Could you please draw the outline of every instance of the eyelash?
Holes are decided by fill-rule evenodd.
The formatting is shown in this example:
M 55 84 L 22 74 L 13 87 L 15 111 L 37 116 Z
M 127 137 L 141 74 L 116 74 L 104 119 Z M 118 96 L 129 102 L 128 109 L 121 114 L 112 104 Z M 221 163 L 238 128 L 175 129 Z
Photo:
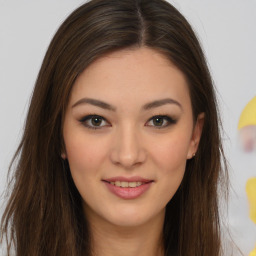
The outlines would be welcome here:
M 177 123 L 177 120 L 170 117 L 171 116 L 165 115 L 159 115 L 161 114 L 151 117 L 147 122 L 147 123 L 155 119 L 160 118 L 166 120 L 167 124 L 163 126 L 158 127 L 156 126 L 151 126 L 154 127 L 157 129 L 161 129 L 165 128 L 169 126 Z M 95 130 L 100 129 L 105 126 L 98 126 L 100 127 L 88 125 L 86 122 L 89 120 L 91 120 L 93 118 L 99 118 L 104 121 L 106 121 L 106 119 L 101 116 L 94 114 L 92 115 L 88 115 L 84 117 L 79 120 L 84 126 L 90 129 L 91 129 Z

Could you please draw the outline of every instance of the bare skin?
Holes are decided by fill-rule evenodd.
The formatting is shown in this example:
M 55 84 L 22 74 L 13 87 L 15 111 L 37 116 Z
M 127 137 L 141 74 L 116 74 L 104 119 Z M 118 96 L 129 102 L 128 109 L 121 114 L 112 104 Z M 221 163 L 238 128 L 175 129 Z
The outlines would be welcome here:
M 164 256 L 162 234 L 166 205 L 175 194 L 183 178 L 187 160 L 192 158 L 197 149 L 201 134 L 204 116 L 200 114 L 195 124 L 193 120 L 191 102 L 187 82 L 182 72 L 161 54 L 154 50 L 142 47 L 138 49 L 117 51 L 97 60 L 82 72 L 73 86 L 64 122 L 63 133 L 65 148 L 62 157 L 68 160 L 74 182 L 84 202 L 84 211 L 91 228 L 94 256 Z M 111 189 L 125 191 L 135 191 L 131 186 L 146 187 L 145 184 L 141 184 L 140 179 L 149 180 L 147 188 L 144 192 L 133 197 L 128 192 L 128 197 L 123 198 L 122 194 L 114 193 Z M 130 181 L 121 182 L 122 178 Z M 113 185 L 109 179 L 114 179 Z
M 164 255 L 163 245 L 162 238 L 163 240 L 162 233 L 163 221 L 164 213 L 161 213 L 163 216 L 159 216 L 155 220 L 135 228 L 133 227 L 128 228 L 126 227 L 114 227 L 109 223 L 102 222 L 100 218 L 91 219 L 91 226 L 93 237 L 93 256 L 102 256 L 100 255 L 109 256 L 115 255 L 118 256 L 129 256 L 133 255 L 146 256 L 160 256 Z M 112 242 L 117 241 L 119 242 Z

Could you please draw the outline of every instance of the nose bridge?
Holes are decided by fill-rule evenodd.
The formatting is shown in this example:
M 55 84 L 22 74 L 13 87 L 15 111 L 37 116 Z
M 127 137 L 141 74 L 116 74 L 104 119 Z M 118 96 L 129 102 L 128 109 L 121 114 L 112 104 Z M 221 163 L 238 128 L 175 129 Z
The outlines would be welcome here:
M 142 143 L 142 139 L 139 133 L 139 129 L 135 125 L 126 123 L 117 128 L 117 130 L 114 136 L 113 149 L 111 154 L 111 158 L 114 163 L 117 163 L 121 165 L 126 168 L 129 168 L 137 164 L 142 163 L 145 161 L 146 157 L 146 153 L 144 148 L 143 147 Z

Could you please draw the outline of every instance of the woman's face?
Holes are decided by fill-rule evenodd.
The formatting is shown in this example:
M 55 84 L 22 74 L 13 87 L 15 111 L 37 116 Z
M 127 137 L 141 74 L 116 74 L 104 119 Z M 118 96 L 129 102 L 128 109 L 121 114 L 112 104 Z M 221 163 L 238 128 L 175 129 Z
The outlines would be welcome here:
M 62 157 L 68 159 L 71 172 L 74 182 L 84 202 L 84 211 L 89 219 L 95 218 L 119 226 L 133 226 L 140 225 L 156 218 L 164 216 L 166 205 L 176 192 L 183 178 L 187 159 L 191 158 L 196 151 L 201 132 L 203 118 L 198 119 L 194 127 L 191 104 L 188 87 L 183 73 L 161 54 L 151 49 L 145 48 L 140 48 L 135 50 L 124 50 L 115 52 L 99 59 L 90 65 L 78 78 L 73 87 L 64 122 L 63 133 L 65 148 Z

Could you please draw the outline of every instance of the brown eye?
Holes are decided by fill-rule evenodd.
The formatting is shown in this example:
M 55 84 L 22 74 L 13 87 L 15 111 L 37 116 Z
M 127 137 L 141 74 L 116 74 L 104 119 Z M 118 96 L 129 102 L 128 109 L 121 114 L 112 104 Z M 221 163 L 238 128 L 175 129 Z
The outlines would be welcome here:
M 79 120 L 85 127 L 93 129 L 99 129 L 105 126 L 109 126 L 109 124 L 103 117 L 96 115 L 89 115 L 87 116 L 86 116 Z
M 165 115 L 158 115 L 153 117 L 148 121 L 147 126 L 150 126 L 158 128 L 164 128 L 172 124 L 174 124 L 178 121 L 170 117 Z
M 153 119 L 153 124 L 156 126 L 162 126 L 164 122 L 164 118 L 162 117 L 157 117 Z
M 95 116 L 97 117 L 92 117 L 91 120 L 92 125 L 95 126 L 100 126 L 100 124 L 101 124 L 103 119 L 100 117 Z

